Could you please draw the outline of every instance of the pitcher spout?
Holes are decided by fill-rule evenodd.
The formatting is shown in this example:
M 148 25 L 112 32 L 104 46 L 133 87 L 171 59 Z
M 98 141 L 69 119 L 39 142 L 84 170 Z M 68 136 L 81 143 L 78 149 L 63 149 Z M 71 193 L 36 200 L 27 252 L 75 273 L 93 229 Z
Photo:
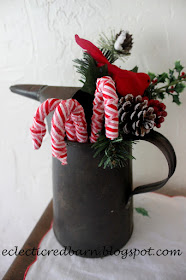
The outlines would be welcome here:
M 39 85 L 25 84 L 22 84 L 18 85 L 14 85 L 10 87 L 10 90 L 15 93 L 41 102 L 44 102 L 46 99 L 51 98 L 67 99 L 72 98 L 72 96 L 81 88 L 77 87 L 71 87 L 55 86 Z
M 38 101 L 40 100 L 39 96 L 40 97 L 41 92 L 45 90 L 48 87 L 45 85 L 34 85 L 24 84 L 22 85 L 14 85 L 10 87 L 10 90 L 15 93 Z

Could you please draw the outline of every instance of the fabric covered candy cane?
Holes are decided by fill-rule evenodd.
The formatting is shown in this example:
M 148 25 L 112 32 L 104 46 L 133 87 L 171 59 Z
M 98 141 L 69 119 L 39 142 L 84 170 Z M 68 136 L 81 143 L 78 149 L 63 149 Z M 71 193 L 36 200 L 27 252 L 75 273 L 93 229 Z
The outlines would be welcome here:
M 111 77 L 107 76 L 104 76 L 104 77 L 97 79 L 96 89 L 95 93 L 95 97 L 93 103 L 93 112 L 91 128 L 91 133 L 90 142 L 92 143 L 96 142 L 99 136 L 98 134 L 101 130 L 103 126 L 103 122 L 104 116 L 105 114 L 105 123 L 106 137 L 112 140 L 118 137 L 118 126 L 119 122 L 118 117 L 118 97 L 116 93 L 115 84 Z
M 43 137 L 45 136 L 46 132 L 46 126 L 44 122 L 45 117 L 56 108 L 61 101 L 60 99 L 50 98 L 52 99 L 48 99 L 39 106 L 35 114 L 33 121 L 33 123 L 30 129 L 33 143 L 34 147 L 34 149 L 39 149 L 42 143 Z
M 69 100 L 64 100 L 60 102 L 54 113 L 52 120 L 51 136 L 52 148 L 52 155 L 61 161 L 62 165 L 66 165 L 67 163 L 67 152 L 66 145 L 64 141 L 65 133 L 65 128 L 67 131 L 67 133 L 70 138 L 71 134 L 73 139 L 74 131 L 75 131 L 77 141 L 81 143 L 85 143 L 88 139 L 87 128 L 84 111 L 82 106 L 81 106 L 77 100 L 73 99 L 67 99 Z
M 71 141 L 77 141 L 76 133 L 74 123 L 72 119 L 72 118 L 71 114 L 68 120 L 68 121 L 65 122 L 65 128 L 67 139 Z

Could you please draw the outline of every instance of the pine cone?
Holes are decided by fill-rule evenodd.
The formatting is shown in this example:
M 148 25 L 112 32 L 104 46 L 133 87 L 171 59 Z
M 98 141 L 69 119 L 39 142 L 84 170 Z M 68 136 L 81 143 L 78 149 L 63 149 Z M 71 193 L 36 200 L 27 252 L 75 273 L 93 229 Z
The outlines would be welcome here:
M 129 134 L 133 134 L 137 136 L 143 136 L 148 133 L 150 132 L 150 130 L 154 128 L 156 115 L 154 114 L 154 110 L 153 108 L 148 106 L 148 100 L 144 100 L 139 94 L 136 98 L 131 94 L 129 94 L 124 97 L 122 97 L 119 101 L 119 117 L 124 133 Z
M 128 55 L 129 53 L 130 55 L 130 49 L 131 51 L 133 43 L 132 39 L 133 41 L 132 35 L 127 32 L 129 31 L 120 31 L 120 33 L 116 35 L 116 40 L 114 46 L 115 50 L 116 50 L 120 53 Z

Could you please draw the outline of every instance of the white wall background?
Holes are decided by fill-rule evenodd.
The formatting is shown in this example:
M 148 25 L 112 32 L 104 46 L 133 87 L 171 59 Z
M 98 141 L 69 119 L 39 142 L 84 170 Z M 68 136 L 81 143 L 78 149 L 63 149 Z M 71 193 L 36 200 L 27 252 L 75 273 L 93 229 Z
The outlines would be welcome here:
M 90 40 L 96 44 L 100 31 L 109 34 L 111 28 L 117 31 L 121 29 L 128 29 L 134 38 L 134 45 L 130 59 L 125 64 L 119 63 L 123 68 L 130 69 L 136 65 L 140 66 L 140 71 L 145 72 L 150 71 L 160 73 L 173 67 L 174 61 L 179 60 L 186 66 L 186 39 L 185 35 L 186 21 L 186 2 L 182 0 L 158 0 L 154 1 L 146 0 L 70 0 L 0 0 L 0 85 L 1 107 L 0 112 L 1 126 L 0 149 L 0 247 L 0 255 L 3 248 L 11 249 L 15 244 L 20 248 L 50 200 L 52 196 L 50 140 L 48 134 L 40 150 L 34 152 L 29 131 L 33 115 L 39 103 L 11 93 L 9 89 L 9 85 L 25 83 L 71 86 L 82 86 L 78 81 L 79 76 L 74 69 L 72 60 L 77 57 L 81 58 L 82 52 L 75 42 L 74 37 L 76 33 L 80 36 Z M 185 142 L 186 136 L 185 122 L 186 118 L 186 90 L 181 98 L 183 104 L 179 107 L 168 100 L 165 101 L 169 115 L 159 131 L 165 135 L 173 145 L 177 154 L 178 162 L 176 173 L 163 190 L 173 194 L 181 194 L 186 193 L 185 162 L 186 154 L 186 146 Z M 147 143 L 140 143 L 135 147 L 134 154 L 137 159 L 134 163 L 134 181 L 135 185 L 163 178 L 167 172 L 166 162 L 160 152 L 154 147 Z M 0 277 L 4 274 L 14 257 L 1 256 Z

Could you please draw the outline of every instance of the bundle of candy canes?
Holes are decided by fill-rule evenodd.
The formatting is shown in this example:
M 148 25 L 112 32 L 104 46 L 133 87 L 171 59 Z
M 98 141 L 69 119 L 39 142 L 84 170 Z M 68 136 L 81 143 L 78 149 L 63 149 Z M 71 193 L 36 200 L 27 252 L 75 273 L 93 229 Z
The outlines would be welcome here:
M 67 165 L 67 150 L 65 142 L 65 137 L 71 141 L 76 141 L 80 143 L 84 143 L 88 142 L 87 125 L 83 108 L 77 100 L 73 99 L 62 100 L 51 98 L 42 103 L 37 110 L 34 117 L 32 126 L 30 129 L 34 146 L 34 149 L 39 149 L 42 143 L 43 138 L 46 133 L 45 117 L 51 112 L 54 111 L 52 122 L 51 135 L 52 153 L 53 157 L 57 158 L 63 165 Z M 101 78 L 97 79 L 96 89 L 93 104 L 93 112 L 91 126 L 90 142 L 92 143 L 96 142 L 99 136 L 99 133 L 102 129 L 104 120 L 105 122 L 105 131 L 106 137 L 112 140 L 118 137 L 118 127 L 119 123 L 118 116 L 118 96 L 116 92 L 115 83 L 109 75 Z

